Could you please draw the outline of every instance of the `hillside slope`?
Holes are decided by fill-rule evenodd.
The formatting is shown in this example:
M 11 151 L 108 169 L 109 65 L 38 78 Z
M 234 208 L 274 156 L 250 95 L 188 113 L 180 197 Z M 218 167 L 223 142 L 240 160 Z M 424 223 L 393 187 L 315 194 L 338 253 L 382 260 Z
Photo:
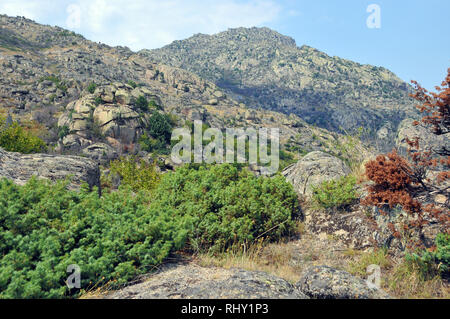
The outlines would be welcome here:
M 125 47 L 112 47 L 87 40 L 81 36 L 58 27 L 42 25 L 25 18 L 16 18 L 0 15 L 0 114 L 9 114 L 23 123 L 37 122 L 46 140 L 57 152 L 75 154 L 82 153 L 88 156 L 106 152 L 108 156 L 125 152 L 138 152 L 139 137 L 144 133 L 151 112 L 136 109 L 135 101 L 141 95 L 156 103 L 163 113 L 174 115 L 178 126 L 183 126 L 187 121 L 200 120 L 212 127 L 276 127 L 281 129 L 281 145 L 294 153 L 302 154 L 314 150 L 323 150 L 337 154 L 340 135 L 313 127 L 297 116 L 288 116 L 278 112 L 248 109 L 213 83 L 185 70 L 158 63 Z M 89 85 L 93 83 L 97 86 L 89 92 Z
M 141 50 L 140 55 L 165 64 L 185 69 L 213 82 L 237 99 L 251 107 L 273 110 L 288 114 L 293 113 L 299 116 L 309 123 L 334 131 L 352 130 L 361 126 L 375 133 L 383 127 L 393 133 L 401 120 L 414 113 L 412 100 L 408 97 L 410 87 L 386 68 L 364 65 L 337 57 L 331 57 L 322 52 L 305 45 L 298 47 L 293 39 L 266 28 L 238 28 L 212 35 L 197 34 L 185 40 L 177 41 L 160 49 L 152 50 Z

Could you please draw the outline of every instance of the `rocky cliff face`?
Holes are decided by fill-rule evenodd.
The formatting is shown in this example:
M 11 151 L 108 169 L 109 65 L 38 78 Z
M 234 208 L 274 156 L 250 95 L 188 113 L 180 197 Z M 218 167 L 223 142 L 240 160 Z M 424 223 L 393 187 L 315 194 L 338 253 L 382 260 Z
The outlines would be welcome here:
M 203 120 L 206 125 L 219 128 L 236 127 L 276 127 L 281 129 L 281 144 L 284 149 L 300 154 L 316 150 L 327 151 L 339 156 L 336 144 L 340 144 L 340 135 L 314 127 L 295 114 L 287 115 L 275 111 L 250 109 L 215 84 L 186 70 L 158 63 L 142 54 L 136 54 L 124 47 L 111 47 L 86 40 L 81 36 L 60 28 L 41 25 L 24 18 L 16 18 L 0 15 L 0 113 L 11 113 L 14 119 L 24 122 L 32 120 L 39 123 L 44 130 L 43 137 L 59 152 L 66 154 L 83 154 L 101 162 L 107 162 L 136 144 L 148 121 L 149 113 L 135 108 L 135 100 L 142 95 L 159 106 L 161 112 L 173 114 L 179 121 L 181 127 L 185 121 Z M 276 41 L 288 47 L 295 46 L 292 40 L 267 30 L 267 34 L 257 38 L 264 43 Z M 89 91 L 88 85 L 95 82 L 96 88 Z M 270 40 L 270 34 L 276 35 Z
M 12 18 L 0 14 L 0 43 L 1 87 L 0 92 L 1 106 L 15 108 L 17 114 L 22 110 L 35 110 L 53 106 L 65 106 L 69 101 L 77 99 L 83 91 L 90 83 L 107 84 L 114 82 L 126 83 L 130 81 L 149 84 L 152 88 L 155 95 L 159 95 L 165 104 L 172 105 L 182 105 L 206 102 L 214 98 L 218 88 L 213 84 L 203 80 L 188 72 L 157 64 L 140 58 L 127 48 L 119 47 L 114 48 L 86 40 L 81 36 L 57 27 L 44 26 L 24 18 Z
M 305 45 L 298 47 L 293 39 L 266 28 L 238 28 L 210 36 L 199 34 L 182 41 L 176 41 L 162 49 L 140 51 L 140 55 L 159 62 L 188 70 L 215 83 L 233 97 L 251 107 L 274 110 L 288 114 L 292 113 L 296 114 L 308 122 L 333 131 L 352 130 L 361 126 L 371 130 L 372 137 L 382 129 L 378 135 L 389 141 L 399 122 L 408 114 L 414 114 L 413 103 L 408 96 L 410 87 L 386 68 L 364 65 L 337 57 L 331 57 L 322 52 Z

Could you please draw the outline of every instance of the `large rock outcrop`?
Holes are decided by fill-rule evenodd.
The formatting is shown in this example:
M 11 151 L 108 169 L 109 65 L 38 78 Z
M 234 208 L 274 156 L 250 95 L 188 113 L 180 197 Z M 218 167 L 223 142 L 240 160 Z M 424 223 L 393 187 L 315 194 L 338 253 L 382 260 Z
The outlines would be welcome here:
M 172 115 L 177 127 L 186 125 L 185 121 L 201 120 L 210 127 L 223 129 L 237 127 L 247 128 L 251 127 L 280 128 L 280 147 L 295 154 L 321 150 L 339 156 L 339 135 L 307 124 L 304 120 L 288 111 L 289 115 L 267 110 L 247 108 L 256 105 L 250 100 L 245 104 L 240 95 L 229 94 L 214 83 L 185 70 L 158 63 L 146 56 L 123 47 L 113 47 L 90 41 L 70 31 L 57 27 L 41 25 L 25 18 L 16 18 L 0 15 L 0 112 L 12 113 L 14 119 L 23 122 L 33 119 L 43 127 L 47 144 L 58 144 L 58 151 L 64 154 L 82 154 L 105 163 L 119 155 L 140 153 L 138 138 L 147 127 L 150 113 L 135 105 L 139 96 L 145 96 L 152 106 L 157 105 L 165 113 Z M 293 101 L 297 104 L 305 99 L 294 99 L 289 95 L 283 100 L 288 104 Z M 265 42 L 268 38 L 264 36 L 257 39 Z
M 250 271 L 239 269 L 227 269 L 212 267 L 203 267 L 190 263 L 188 264 L 170 264 L 162 266 L 158 272 L 142 282 L 117 291 L 108 293 L 102 296 L 97 296 L 93 298 L 102 297 L 108 299 L 248 299 L 378 299 L 390 298 L 387 294 L 380 290 L 369 287 L 365 281 L 346 272 L 325 266 L 313 267 L 307 269 L 298 283 L 294 286 L 285 280 L 264 272 Z
M 72 156 L 59 156 L 43 154 L 32 154 L 26 155 L 17 153 L 7 152 L 0 148 L 0 178 L 7 178 L 20 185 L 24 184 L 33 176 L 54 181 L 69 178 L 71 182 L 69 186 L 72 189 L 78 189 L 84 181 L 91 187 L 95 186 L 100 187 L 100 175 L 98 163 L 82 157 Z
M 376 221 L 368 217 L 365 211 L 360 207 L 354 207 L 352 210 L 339 212 L 330 212 L 326 210 L 309 210 L 305 212 L 305 225 L 307 230 L 313 234 L 321 238 L 326 238 L 329 236 L 342 242 L 348 247 L 356 249 L 363 249 L 375 246 L 389 246 L 393 237 L 391 232 L 385 227 L 379 227 Z
M 312 191 L 312 187 L 320 184 L 325 181 L 335 179 L 349 174 L 350 170 L 343 161 L 329 154 L 319 151 L 315 151 L 308 154 L 295 164 L 285 169 L 283 173 L 287 180 L 293 184 L 294 188 L 299 195 L 311 195 Z
M 163 266 L 159 272 L 148 280 L 142 283 L 131 286 L 106 296 L 106 298 L 115 299 L 177 299 L 181 298 L 186 299 L 308 299 L 305 295 L 298 291 L 293 285 L 282 279 L 263 272 L 255 272 L 236 269 L 206 268 L 198 266 L 194 264 L 182 265 L 171 264 Z
M 402 121 L 399 126 L 397 133 L 396 146 L 404 151 L 408 148 L 408 143 L 407 145 L 406 139 L 414 140 L 415 137 L 419 138 L 420 147 L 423 149 L 431 149 L 437 151 L 444 147 L 447 149 L 450 149 L 450 139 L 444 135 L 439 136 L 434 134 L 428 129 L 424 127 L 420 126 L 414 126 L 413 124 L 414 120 L 409 118 Z

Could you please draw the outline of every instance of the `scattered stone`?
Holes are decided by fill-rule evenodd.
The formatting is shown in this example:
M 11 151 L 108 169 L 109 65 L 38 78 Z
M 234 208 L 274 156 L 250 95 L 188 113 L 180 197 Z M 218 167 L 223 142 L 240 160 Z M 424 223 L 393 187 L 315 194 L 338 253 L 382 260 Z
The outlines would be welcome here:
M 215 99 L 210 99 L 208 102 L 209 105 L 217 105 L 218 104 L 218 100 L 214 98 Z

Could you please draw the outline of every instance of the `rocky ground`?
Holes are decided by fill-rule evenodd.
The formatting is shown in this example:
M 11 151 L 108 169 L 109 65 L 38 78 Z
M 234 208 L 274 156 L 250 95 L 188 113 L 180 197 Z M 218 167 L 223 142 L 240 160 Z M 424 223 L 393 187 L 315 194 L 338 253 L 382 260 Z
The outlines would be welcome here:
M 391 297 L 381 290 L 369 288 L 366 282 L 343 271 L 324 266 L 311 267 L 306 270 L 298 283 L 292 284 L 287 281 L 264 272 L 250 271 L 239 269 L 228 269 L 213 267 L 202 267 L 192 263 L 186 264 L 170 264 L 162 266 L 157 272 L 144 282 L 133 285 L 116 292 L 98 294 L 85 297 L 113 299 L 311 299 L 385 299 Z
M 168 299 L 176 298 L 189 299 L 243 299 L 247 298 L 254 299 L 306 299 L 307 297 L 286 281 L 263 272 L 255 272 L 238 269 L 208 268 L 192 264 L 181 265 L 177 264 L 164 265 L 154 276 L 144 282 L 107 295 L 104 297 L 115 299 L 155 299 L 159 298 Z
M 91 291 L 82 298 L 143 299 L 173 298 L 206 299 L 226 298 L 277 299 L 364 299 L 391 298 L 391 296 L 382 290 L 369 288 L 366 281 L 367 277 L 362 278 L 348 274 L 349 265 L 353 259 L 349 253 L 349 248 L 341 241 L 331 238 L 318 238 L 309 232 L 303 234 L 300 238 L 284 243 L 274 244 L 266 246 L 256 253 L 250 253 L 246 256 L 240 255 L 231 261 L 220 261 L 219 259 L 205 256 L 179 256 L 173 261 L 161 266 L 153 273 L 140 279 L 136 283 L 117 291 L 109 291 L 106 287 Z

